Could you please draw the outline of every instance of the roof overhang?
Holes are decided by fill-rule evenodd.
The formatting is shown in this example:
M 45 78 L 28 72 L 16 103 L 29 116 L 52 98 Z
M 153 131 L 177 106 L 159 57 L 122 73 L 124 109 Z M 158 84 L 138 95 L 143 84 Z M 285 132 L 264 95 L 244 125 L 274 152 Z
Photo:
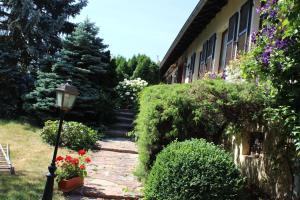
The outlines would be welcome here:
M 160 72 L 162 77 L 170 65 L 174 64 L 183 53 L 188 47 L 195 39 L 205 28 L 221 9 L 227 4 L 228 0 L 200 0 L 190 16 L 182 28 L 174 41 L 169 49 L 160 65 Z

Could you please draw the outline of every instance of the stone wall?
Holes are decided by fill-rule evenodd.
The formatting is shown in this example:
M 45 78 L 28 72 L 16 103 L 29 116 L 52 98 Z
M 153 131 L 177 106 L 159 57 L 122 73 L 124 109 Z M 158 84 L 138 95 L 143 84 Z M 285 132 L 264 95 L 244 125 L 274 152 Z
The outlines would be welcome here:
M 232 138 L 232 150 L 234 154 L 234 159 L 235 163 L 239 166 L 244 176 L 246 176 L 249 184 L 254 185 L 261 189 L 265 193 L 269 195 L 273 199 L 278 199 L 283 200 L 288 199 L 292 199 L 292 190 L 296 190 L 293 187 L 294 177 L 293 179 L 294 170 L 295 169 L 291 168 L 291 164 L 285 151 L 285 147 L 281 146 L 279 138 L 274 134 L 266 132 L 267 133 L 262 133 L 263 137 L 262 146 L 262 152 L 258 153 L 252 152 L 251 154 L 251 140 L 253 132 L 249 131 L 239 135 Z

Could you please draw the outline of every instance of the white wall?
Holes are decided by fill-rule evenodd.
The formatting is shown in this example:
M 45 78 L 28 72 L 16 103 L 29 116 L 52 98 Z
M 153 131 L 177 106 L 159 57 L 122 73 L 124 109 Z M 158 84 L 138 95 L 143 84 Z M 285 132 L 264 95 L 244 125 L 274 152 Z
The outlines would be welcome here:
M 241 6 L 246 3 L 246 0 L 229 0 L 228 4 L 222 8 L 222 9 L 216 16 L 207 26 L 202 32 L 192 43 L 182 55 L 188 58 L 188 64 L 190 61 L 191 57 L 194 52 L 196 52 L 195 71 L 194 70 L 193 80 L 197 80 L 198 71 L 199 67 L 200 55 L 201 50 L 204 43 L 206 41 L 215 33 L 217 34 L 217 37 L 215 49 L 215 53 L 213 65 L 213 72 L 217 72 L 219 64 L 220 53 L 222 40 L 222 34 L 228 27 L 230 17 L 235 13 L 240 11 Z M 259 14 L 257 14 L 255 9 L 259 4 L 259 0 L 255 0 L 255 5 L 252 11 L 251 32 L 256 31 L 259 25 Z

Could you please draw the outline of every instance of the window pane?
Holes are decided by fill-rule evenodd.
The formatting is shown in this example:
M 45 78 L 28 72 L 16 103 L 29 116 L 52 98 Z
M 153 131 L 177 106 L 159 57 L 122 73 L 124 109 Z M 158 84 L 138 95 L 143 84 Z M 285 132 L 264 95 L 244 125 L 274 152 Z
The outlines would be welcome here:
M 228 33 L 228 40 L 229 42 L 235 39 L 236 39 L 238 19 L 238 13 L 236 13 L 230 18 L 229 22 Z
M 239 36 L 237 47 L 237 49 L 238 53 L 247 51 L 248 47 L 248 39 L 246 31 L 244 34 L 243 32 L 243 34 Z
M 226 59 L 226 63 L 224 64 L 228 65 L 230 60 L 232 60 L 233 56 L 233 42 L 229 43 L 227 46 Z
M 219 73 L 222 73 L 224 71 L 226 64 L 226 49 L 227 49 L 226 47 L 228 34 L 228 30 L 227 30 L 223 32 L 222 37 L 222 43 L 220 56 L 219 69 L 218 68 Z
M 250 15 L 250 2 L 248 2 L 242 6 L 240 14 L 240 20 L 239 33 L 241 33 L 248 30 L 248 23 Z

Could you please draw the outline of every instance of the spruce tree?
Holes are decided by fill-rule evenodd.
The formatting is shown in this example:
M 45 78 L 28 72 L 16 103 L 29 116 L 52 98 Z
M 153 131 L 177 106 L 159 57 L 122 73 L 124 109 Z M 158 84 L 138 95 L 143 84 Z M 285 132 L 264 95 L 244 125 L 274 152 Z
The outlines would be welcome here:
M 98 37 L 98 28 L 92 23 L 87 20 L 82 23 L 80 23 L 73 33 L 64 40 L 62 49 L 57 60 L 52 68 L 52 72 L 39 74 L 35 90 L 29 95 L 31 102 L 35 101 L 33 109 L 39 112 L 41 119 L 45 119 L 47 115 L 51 117 L 51 113 L 55 102 L 55 98 L 54 85 L 46 85 L 50 84 L 52 79 L 55 84 L 71 79 L 73 85 L 77 87 L 80 93 L 72 110 L 67 116 L 71 120 L 93 123 L 100 124 L 97 122 L 103 122 L 104 118 L 108 119 L 106 114 L 111 112 L 111 108 L 108 94 L 108 90 L 110 86 L 108 75 L 111 75 L 115 71 L 111 69 L 110 60 L 110 54 L 107 50 L 107 45 L 103 44 L 103 39 Z M 45 90 L 49 92 L 49 93 L 45 95 Z
M 38 0 L 0 0 L 0 83 L 1 89 L 0 93 L 1 97 L 0 104 L 0 117 L 3 118 L 13 117 L 22 114 L 22 97 L 32 89 L 36 73 L 42 65 L 41 59 L 48 55 L 53 55 L 62 47 L 60 34 L 69 34 L 74 30 L 75 24 L 68 21 L 69 17 L 77 15 L 83 7 L 87 4 L 87 0 L 70 0 L 66 1 Z
M 60 34 L 69 34 L 74 30 L 75 24 L 67 20 L 70 18 L 80 13 L 80 10 L 87 4 L 87 0 L 49 1 L 41 0 L 2 0 L 0 3 L 0 30 L 1 34 L 0 37 L 4 35 L 9 36 L 10 41 L 13 49 L 20 52 L 20 53 L 17 59 L 20 65 L 25 71 L 33 67 L 37 67 L 39 58 L 41 58 L 46 54 L 53 54 L 57 52 L 57 50 L 61 48 L 61 43 Z
M 15 118 L 19 110 L 21 102 L 21 97 L 22 89 L 24 89 L 24 81 L 22 81 L 22 77 L 20 72 L 19 67 L 16 62 L 16 58 L 19 54 L 17 52 L 10 48 L 9 42 L 5 41 L 5 37 L 1 37 L 0 40 L 0 89 L 1 87 L 0 94 L 1 98 L 0 99 L 0 118 Z

